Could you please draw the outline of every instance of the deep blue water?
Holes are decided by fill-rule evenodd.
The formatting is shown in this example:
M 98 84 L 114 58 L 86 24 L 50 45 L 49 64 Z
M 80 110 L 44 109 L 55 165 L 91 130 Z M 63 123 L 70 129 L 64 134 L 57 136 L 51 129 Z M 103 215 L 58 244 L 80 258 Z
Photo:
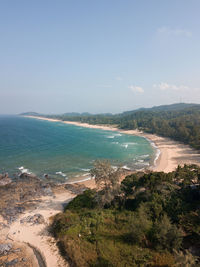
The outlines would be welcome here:
M 0 173 L 4 172 L 8 172 L 10 176 L 17 175 L 22 172 L 30 172 L 42 177 L 47 174 L 54 180 L 63 182 L 77 180 L 87 178 L 89 169 L 93 167 L 94 160 L 99 159 L 108 159 L 116 166 L 126 166 L 132 169 L 140 169 L 149 165 L 155 155 L 155 150 L 145 138 L 123 134 L 116 132 L 97 129 L 92 129 L 71 125 L 65 124 L 61 122 L 52 122 L 17 116 L 0 116 Z

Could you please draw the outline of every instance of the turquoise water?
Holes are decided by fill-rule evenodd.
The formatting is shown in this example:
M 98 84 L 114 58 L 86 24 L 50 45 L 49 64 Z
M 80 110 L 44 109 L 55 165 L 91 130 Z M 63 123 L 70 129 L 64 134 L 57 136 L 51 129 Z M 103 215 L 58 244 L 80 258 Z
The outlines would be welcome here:
M 8 172 L 10 176 L 14 177 L 22 172 L 30 172 L 44 178 L 44 174 L 48 174 L 53 180 L 60 182 L 70 182 L 76 180 L 85 179 L 89 177 L 88 171 L 93 167 L 94 160 L 99 159 L 109 159 L 114 166 L 125 166 L 132 169 L 140 169 L 148 166 L 155 156 L 155 149 L 145 138 L 124 134 L 118 132 L 87 128 L 65 124 L 61 122 L 53 122 L 15 116 L 0 116 L 0 173 L 4 172 Z

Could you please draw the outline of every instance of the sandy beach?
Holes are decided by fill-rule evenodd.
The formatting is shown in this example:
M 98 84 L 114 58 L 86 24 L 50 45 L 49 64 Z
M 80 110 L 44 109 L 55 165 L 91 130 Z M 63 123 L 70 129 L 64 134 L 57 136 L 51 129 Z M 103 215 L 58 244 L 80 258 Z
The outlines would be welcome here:
M 26 117 L 35 119 L 46 120 L 54 122 L 61 122 L 66 124 L 70 124 L 83 127 L 106 130 L 109 131 L 118 131 L 122 133 L 127 134 L 139 136 L 146 138 L 155 145 L 158 150 L 159 154 L 155 161 L 153 166 L 149 166 L 151 170 L 158 171 L 169 172 L 175 170 L 178 165 L 191 164 L 195 164 L 200 165 L 200 155 L 198 152 L 187 145 L 174 141 L 168 138 L 162 137 L 152 134 L 145 133 L 137 130 L 121 130 L 116 127 L 107 125 L 91 125 L 87 123 L 74 122 L 70 121 L 63 121 L 49 118 L 33 116 L 24 116 Z M 90 181 L 86 181 L 86 185 L 90 183 Z M 91 186 L 93 186 L 93 181 L 91 181 Z
M 47 196 L 37 199 L 38 205 L 33 209 L 28 210 L 24 213 L 3 232 L 0 232 L 1 236 L 0 240 L 5 240 L 19 244 L 23 244 L 30 251 L 26 251 L 26 258 L 32 258 L 32 262 L 31 266 L 38 267 L 42 266 L 53 267 L 64 267 L 69 266 L 59 253 L 59 250 L 56 244 L 56 240 L 50 235 L 48 231 L 48 227 L 51 222 L 51 217 L 60 212 L 63 211 L 63 206 L 71 200 L 75 195 L 66 190 L 65 191 L 57 193 L 52 196 Z M 36 214 L 41 214 L 45 220 L 44 223 L 39 224 L 23 223 L 21 221 L 29 216 L 33 216 Z M 42 265 L 33 252 L 34 248 L 38 251 L 44 263 Z

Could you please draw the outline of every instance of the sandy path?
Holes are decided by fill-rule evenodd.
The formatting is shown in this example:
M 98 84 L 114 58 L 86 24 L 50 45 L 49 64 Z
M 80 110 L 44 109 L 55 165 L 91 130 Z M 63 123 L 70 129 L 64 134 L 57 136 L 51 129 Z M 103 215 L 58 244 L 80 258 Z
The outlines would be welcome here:
M 29 244 L 37 249 L 43 257 L 45 261 L 47 267 L 59 267 L 70 266 L 64 260 L 61 256 L 58 249 L 54 238 L 48 234 L 47 228 L 50 222 L 50 217 L 62 211 L 63 211 L 63 205 L 70 201 L 73 197 L 75 196 L 67 192 L 63 192 L 55 195 L 54 197 L 50 196 L 41 198 L 42 201 L 34 211 L 28 211 L 24 214 L 15 222 L 11 225 L 8 234 L 9 238 L 15 241 L 20 242 L 24 242 Z M 43 215 L 45 219 L 45 224 L 33 225 L 26 223 L 21 224 L 20 221 L 21 219 L 31 215 L 31 216 L 38 213 Z

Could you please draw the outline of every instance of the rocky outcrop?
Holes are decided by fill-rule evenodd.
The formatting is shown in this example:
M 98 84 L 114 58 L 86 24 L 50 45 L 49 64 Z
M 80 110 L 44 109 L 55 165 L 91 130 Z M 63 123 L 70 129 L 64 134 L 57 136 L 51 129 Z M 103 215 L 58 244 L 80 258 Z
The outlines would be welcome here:
M 6 243 L 4 244 L 0 244 L 0 256 L 5 255 L 6 255 L 11 251 L 13 246 L 12 245 L 11 243 Z
M 23 214 L 27 207 L 33 209 L 38 202 L 39 197 L 49 195 L 53 195 L 51 185 L 43 182 L 38 178 L 32 175 L 22 174 L 18 179 L 2 186 L 0 186 L 0 214 L 9 224 L 16 220 L 19 214 Z M 0 181 L 6 179 L 10 179 L 9 177 L 2 177 Z
M 20 222 L 21 224 L 25 224 L 24 223 L 33 225 L 38 224 L 43 224 L 45 223 L 45 219 L 44 218 L 41 214 L 35 214 L 32 216 L 28 216 L 26 217 L 21 219 Z
M 36 259 L 33 255 L 32 249 L 31 249 L 25 244 L 20 243 L 16 242 L 11 242 L 13 243 L 1 243 L 0 246 L 0 266 L 5 267 L 13 266 L 18 267 L 35 267 L 39 266 Z
M 6 174 L 0 174 L 0 186 L 3 186 L 11 183 L 12 181 L 8 176 L 7 172 Z

